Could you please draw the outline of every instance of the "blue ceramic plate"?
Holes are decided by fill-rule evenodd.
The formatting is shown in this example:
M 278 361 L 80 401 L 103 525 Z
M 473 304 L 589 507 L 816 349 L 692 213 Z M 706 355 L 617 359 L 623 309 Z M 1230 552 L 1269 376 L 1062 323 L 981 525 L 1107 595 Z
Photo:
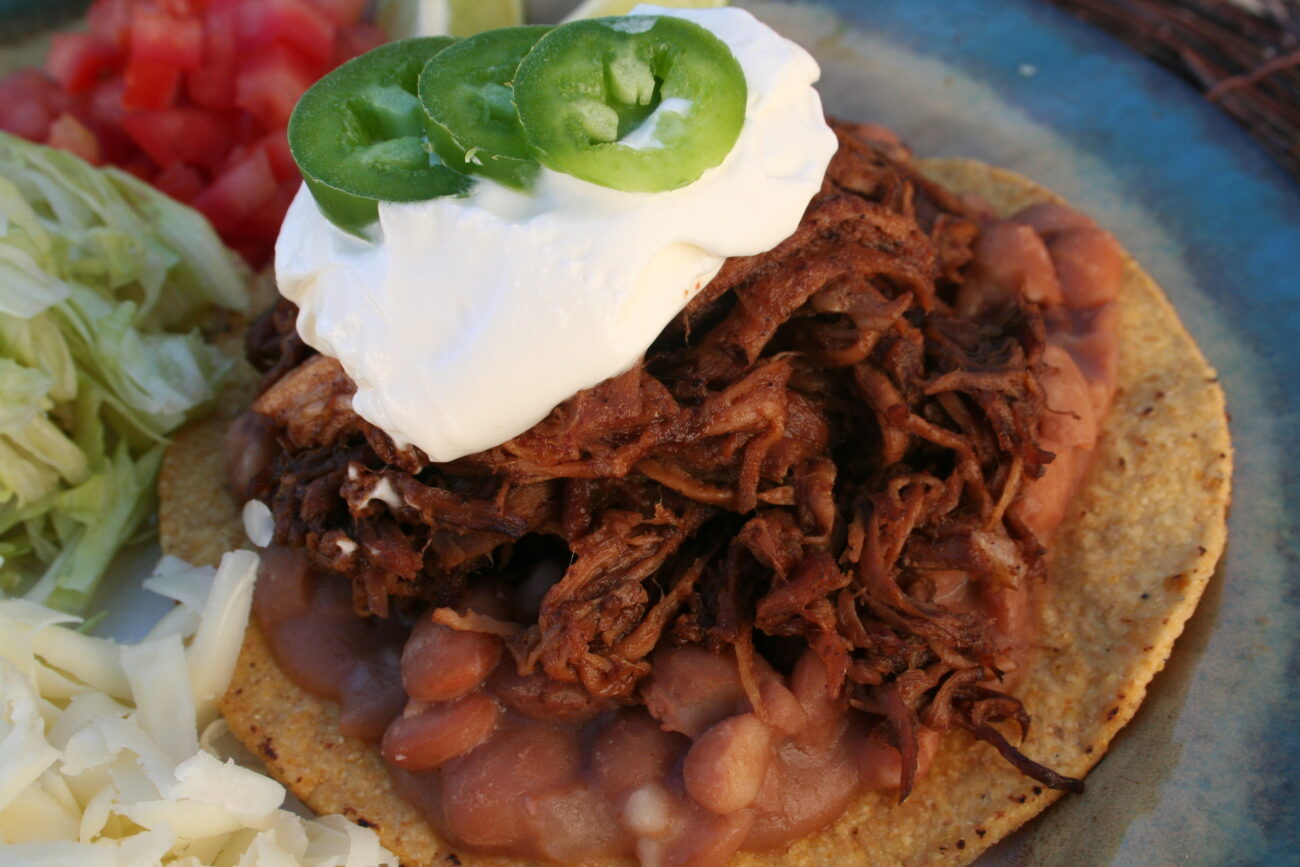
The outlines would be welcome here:
M 1037 0 L 832 0 L 806 5 L 756 1 L 742 3 L 812 50 L 823 66 L 822 90 L 829 113 L 890 125 L 922 156 L 969 156 L 1022 172 L 1066 196 L 1113 231 L 1160 283 L 1221 377 L 1227 395 L 1237 456 L 1228 552 L 1206 596 L 1138 715 L 1089 778 L 1086 796 L 1069 796 L 979 863 L 993 865 L 1300 864 L 1300 734 L 1296 726 L 1297 633 L 1300 566 L 1300 475 L 1295 457 L 1300 449 L 1300 383 L 1300 189 L 1242 131 L 1183 83 L 1113 39 Z
M 1241 130 L 1182 83 L 1115 41 L 1038 0 L 823 0 L 817 3 L 739 1 L 810 49 L 823 65 L 823 92 L 828 110 L 846 118 L 881 122 L 900 132 L 921 156 L 970 156 L 1020 171 L 1068 197 L 1116 234 L 1164 288 L 1220 375 L 1227 393 L 1237 457 L 1228 553 L 1198 610 L 1136 718 L 1089 777 L 1087 795 L 1068 797 L 981 860 L 981 865 L 1196 865 L 1300 863 L 1300 734 L 1295 684 L 1300 675 L 1300 589 L 1289 579 L 1300 576 L 1300 438 L 1300 383 L 1300 190 Z M 116 606 L 107 630 L 129 639 L 161 611 L 160 602 Z M 0 70 L 39 57 L 39 43 L 0 48 Z M 121 572 L 147 570 L 152 553 L 127 554 Z M 529 8 L 552 15 L 572 2 L 537 0 Z M 25 0 L 4 0 L 2 12 L 35 6 Z

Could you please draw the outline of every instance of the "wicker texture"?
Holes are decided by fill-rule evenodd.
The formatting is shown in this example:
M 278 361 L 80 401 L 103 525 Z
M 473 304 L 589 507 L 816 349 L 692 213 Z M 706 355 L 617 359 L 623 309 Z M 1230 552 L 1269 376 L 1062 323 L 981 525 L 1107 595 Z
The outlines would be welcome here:
M 1300 4 L 1294 0 L 1047 0 L 1110 32 L 1179 75 L 1243 125 L 1294 176 L 1300 179 Z

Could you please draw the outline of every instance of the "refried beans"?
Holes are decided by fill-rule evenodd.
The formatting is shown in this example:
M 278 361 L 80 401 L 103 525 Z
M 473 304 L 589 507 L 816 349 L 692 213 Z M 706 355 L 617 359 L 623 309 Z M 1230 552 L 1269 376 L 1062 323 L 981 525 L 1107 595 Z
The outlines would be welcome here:
M 379 743 L 399 790 L 447 840 L 468 850 L 565 861 L 631 854 L 646 864 L 718 865 L 738 850 L 776 848 L 831 823 L 860 792 L 885 789 L 906 797 L 952 726 L 988 742 L 1025 774 L 1058 789 L 1079 786 L 1020 753 L 992 723 L 1030 720 L 1013 689 L 1035 634 L 1036 595 L 1046 593 L 1044 551 L 1087 467 L 1115 389 L 1121 250 L 1093 221 L 1062 205 L 1036 205 L 1005 221 L 923 179 L 893 135 L 877 127 L 835 124 L 841 147 L 797 234 L 764 255 L 731 260 L 631 370 L 571 398 L 530 431 L 492 450 L 441 465 L 393 442 L 350 411 L 351 383 L 336 362 L 307 350 L 293 331 L 294 308 L 283 301 L 250 330 L 250 357 L 264 370 L 260 398 L 230 432 L 231 485 L 271 506 L 276 531 L 260 572 L 253 612 L 279 666 L 302 688 L 338 703 L 343 733 Z

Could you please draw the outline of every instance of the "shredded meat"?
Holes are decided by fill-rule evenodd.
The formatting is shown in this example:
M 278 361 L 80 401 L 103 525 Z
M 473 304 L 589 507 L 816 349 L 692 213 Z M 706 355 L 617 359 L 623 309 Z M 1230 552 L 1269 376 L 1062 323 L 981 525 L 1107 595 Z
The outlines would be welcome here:
M 1023 484 L 1041 476 L 1052 457 L 1034 440 L 1045 405 L 1040 380 L 1046 333 L 1040 309 L 1020 296 L 964 316 L 955 308 L 981 224 L 964 203 L 916 174 L 898 140 L 879 128 L 836 124 L 841 146 L 797 233 L 766 254 L 731 260 L 656 341 L 639 365 L 563 402 L 540 424 L 498 447 L 445 464 L 432 464 L 415 449 L 402 450 L 349 409 L 351 384 L 336 363 L 310 353 L 291 328 L 295 310 L 284 301 L 253 329 L 250 357 L 266 372 L 257 408 L 276 425 L 280 451 L 247 493 L 272 504 L 278 544 L 306 548 L 319 566 L 352 578 L 357 610 L 381 615 L 408 599 L 455 607 L 476 575 L 520 582 L 545 551 L 567 547 L 567 570 L 545 593 L 535 622 L 502 629 L 524 675 L 539 668 L 555 680 L 580 684 L 593 696 L 633 702 L 655 646 L 732 646 L 747 682 L 753 685 L 756 653 L 780 666 L 783 647 L 801 641 L 822 659 L 833 697 L 875 717 L 904 760 L 904 798 L 915 775 L 918 727 L 961 727 L 990 742 L 1020 770 L 1051 787 L 1079 786 L 1022 756 L 991 724 L 1029 721 L 1021 702 L 997 690 L 999 650 L 989 615 L 940 600 L 934 576 L 958 571 L 977 587 L 1021 587 L 1043 575 L 1043 546 L 1008 510 Z

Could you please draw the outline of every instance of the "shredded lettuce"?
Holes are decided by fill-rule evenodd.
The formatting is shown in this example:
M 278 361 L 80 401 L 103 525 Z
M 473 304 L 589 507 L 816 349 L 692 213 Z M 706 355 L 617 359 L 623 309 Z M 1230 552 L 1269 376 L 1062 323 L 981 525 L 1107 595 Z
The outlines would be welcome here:
M 154 489 L 166 436 L 213 399 L 232 361 L 204 340 L 198 330 L 215 305 L 246 313 L 248 302 L 245 274 L 202 216 L 125 173 L 95 168 L 72 155 L 0 133 L 0 589 L 71 611 L 82 611 L 117 549 L 140 531 L 152 509 Z

